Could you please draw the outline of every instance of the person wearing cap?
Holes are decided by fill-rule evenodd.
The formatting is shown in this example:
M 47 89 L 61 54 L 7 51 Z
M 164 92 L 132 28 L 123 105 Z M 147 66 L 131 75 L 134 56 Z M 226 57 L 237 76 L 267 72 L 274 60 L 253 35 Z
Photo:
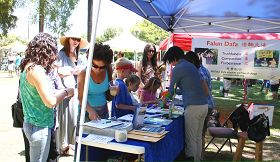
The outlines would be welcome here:
M 133 114 L 136 108 L 136 106 L 133 106 L 133 103 L 130 94 L 124 81 L 123 80 L 128 77 L 128 76 L 134 72 L 137 72 L 137 70 L 135 69 L 130 61 L 124 57 L 122 57 L 115 62 L 115 69 L 117 73 L 117 78 L 116 80 L 119 84 L 119 92 L 114 98 L 112 101 L 112 104 L 111 117 L 115 117 L 118 118 L 127 114 Z
M 82 60 L 78 57 L 80 48 L 85 48 L 88 44 L 87 40 L 83 38 L 76 34 L 70 34 L 60 38 L 60 42 L 64 47 L 59 51 L 59 55 L 57 63 L 58 69 L 58 74 L 60 75 L 63 85 L 67 87 L 75 88 L 75 95 L 71 99 L 67 99 L 63 101 L 64 108 L 58 112 L 59 116 L 58 120 L 60 124 L 59 130 L 58 141 L 62 154 L 72 154 L 74 150 L 75 138 L 77 121 L 78 117 L 78 102 L 76 89 L 77 87 L 77 76 L 83 68 L 82 64 Z
M 74 88 L 64 88 L 55 92 L 51 89 L 52 85 L 49 79 L 48 75 L 53 69 L 53 64 L 57 57 L 57 44 L 56 40 L 50 35 L 46 33 L 39 33 L 30 41 L 25 52 L 25 56 L 20 65 L 21 72 L 20 77 L 20 96 L 23 108 L 24 117 L 23 130 L 25 135 L 29 142 L 30 154 L 30 161 L 46 161 L 49 153 L 50 147 L 51 133 L 51 129 L 54 125 L 54 109 L 57 105 L 63 101 L 65 97 L 70 97 L 74 95 Z
M 108 90 L 109 85 L 109 81 L 112 80 L 112 69 L 111 64 L 113 57 L 113 52 L 109 45 L 105 45 L 99 44 L 95 44 L 93 53 L 92 64 L 89 83 L 88 90 L 85 121 L 97 120 L 102 118 L 103 119 L 107 119 L 109 116 L 109 111 L 107 106 L 107 102 L 106 93 Z M 81 72 L 78 76 L 78 97 L 80 105 L 81 107 L 82 103 L 84 90 L 85 79 L 86 73 L 86 69 L 85 69 L 81 71 Z

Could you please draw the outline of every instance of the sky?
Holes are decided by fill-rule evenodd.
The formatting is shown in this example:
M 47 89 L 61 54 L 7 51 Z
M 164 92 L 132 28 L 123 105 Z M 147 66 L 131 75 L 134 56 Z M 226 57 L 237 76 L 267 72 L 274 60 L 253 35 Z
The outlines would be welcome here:
M 97 36 L 102 35 L 104 30 L 109 27 L 121 27 L 124 31 L 128 31 L 133 25 L 142 20 L 142 18 L 134 13 L 108 0 L 101 0 L 101 4 L 98 22 L 97 31 Z M 14 14 L 19 18 L 17 23 L 17 27 L 9 32 L 9 34 L 13 34 L 21 37 L 27 39 L 32 39 L 38 32 L 38 24 L 32 24 L 30 19 L 28 22 L 28 17 L 30 17 L 32 9 L 36 7 L 28 5 L 28 8 L 17 9 Z M 82 35 L 86 35 L 87 31 L 87 0 L 80 0 L 80 1 L 76 8 L 69 19 L 69 21 L 72 25 L 71 32 L 78 33 Z M 44 31 L 51 33 L 48 29 Z M 29 26 L 29 32 L 28 31 Z

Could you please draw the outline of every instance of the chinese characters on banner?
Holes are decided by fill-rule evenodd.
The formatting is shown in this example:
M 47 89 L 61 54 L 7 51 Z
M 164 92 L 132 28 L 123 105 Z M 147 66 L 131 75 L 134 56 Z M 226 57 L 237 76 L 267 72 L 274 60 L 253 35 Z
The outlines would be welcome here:
M 192 50 L 199 54 L 202 58 L 203 65 L 209 70 L 212 76 L 219 77 L 237 78 L 256 79 L 280 79 L 279 53 L 280 49 L 280 40 L 247 40 L 225 39 L 219 39 L 215 38 L 211 39 L 207 38 L 194 38 L 192 44 Z

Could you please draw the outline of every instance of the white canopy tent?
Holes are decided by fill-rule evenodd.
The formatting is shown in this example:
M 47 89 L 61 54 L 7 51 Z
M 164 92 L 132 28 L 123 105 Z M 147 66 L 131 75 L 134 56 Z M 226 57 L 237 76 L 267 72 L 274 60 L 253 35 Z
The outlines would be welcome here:
M 142 52 L 144 48 L 147 43 L 143 41 L 140 40 L 131 34 L 132 33 L 127 32 L 123 32 L 118 36 L 110 40 L 103 43 L 104 44 L 108 44 L 114 50 L 132 52 L 136 51 L 137 52 Z
M 138 56 L 137 53 L 139 52 L 143 52 L 143 50 L 145 46 L 147 43 L 143 41 L 140 40 L 131 34 L 132 33 L 126 32 L 124 32 L 120 35 L 110 40 L 103 43 L 104 44 L 108 44 L 113 50 L 125 52 L 133 52 L 134 54 L 134 64 L 135 68 L 138 60 Z M 113 61 L 114 63 L 114 60 Z
M 4 49 L 9 50 L 16 52 L 24 52 L 26 50 L 27 46 L 28 45 L 25 45 L 18 41 L 16 41 L 6 46 L 0 47 L 0 49 Z

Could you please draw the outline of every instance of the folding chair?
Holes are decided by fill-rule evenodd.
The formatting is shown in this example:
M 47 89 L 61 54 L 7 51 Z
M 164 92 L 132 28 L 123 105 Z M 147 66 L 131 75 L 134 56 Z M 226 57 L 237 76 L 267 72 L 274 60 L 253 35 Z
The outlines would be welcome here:
M 208 131 L 210 135 L 212 138 L 211 139 L 204 149 L 205 151 L 211 143 L 218 148 L 217 154 L 221 151 L 225 144 L 228 142 L 230 147 L 230 151 L 232 152 L 232 145 L 236 146 L 231 142 L 231 139 L 238 139 L 237 132 L 238 134 L 238 128 L 242 123 L 242 130 L 245 128 L 243 128 L 244 123 L 242 118 L 245 118 L 243 117 L 244 115 L 247 121 L 247 115 L 249 121 L 249 114 L 246 114 L 246 112 L 248 113 L 244 106 L 245 105 L 240 105 L 240 106 L 233 110 L 229 116 L 222 125 L 221 127 L 208 127 Z M 225 140 L 221 147 L 218 147 L 218 146 L 214 141 L 216 138 L 225 139 Z

